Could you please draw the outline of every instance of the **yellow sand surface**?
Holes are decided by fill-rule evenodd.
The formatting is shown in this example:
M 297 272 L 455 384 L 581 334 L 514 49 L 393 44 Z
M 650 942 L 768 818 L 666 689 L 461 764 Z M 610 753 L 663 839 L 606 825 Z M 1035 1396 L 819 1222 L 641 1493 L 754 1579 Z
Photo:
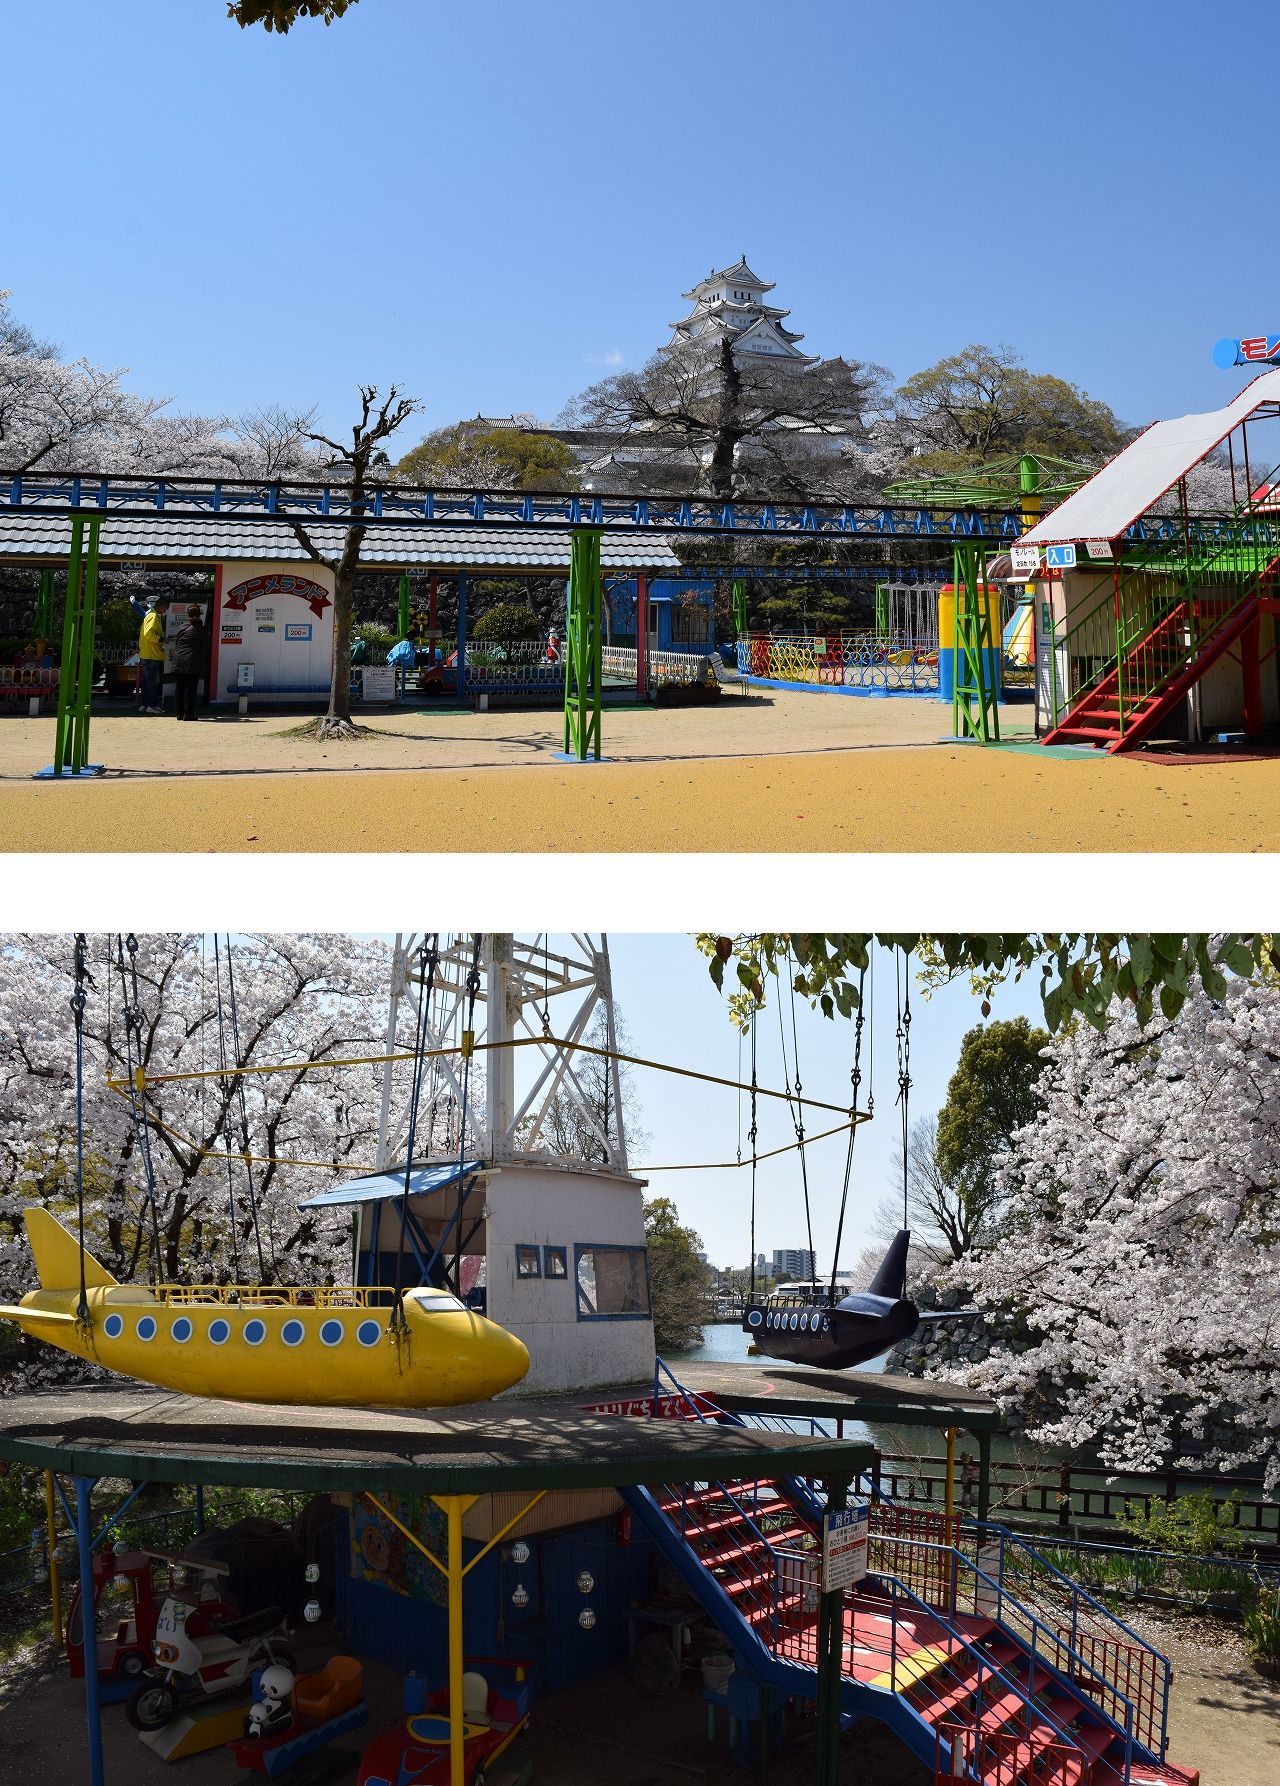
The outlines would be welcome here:
M 305 720 L 257 711 L 245 717 L 203 714 L 197 724 L 178 723 L 173 716 L 143 717 L 132 712 L 93 714 L 90 758 L 113 771 L 139 774 L 303 769 L 520 767 L 545 761 L 563 748 L 562 714 L 548 710 L 449 711 L 388 711 L 358 718 L 371 735 L 325 745 L 296 734 Z M 606 710 L 603 719 L 604 753 L 613 761 L 651 761 L 669 757 L 705 758 L 931 742 L 951 732 L 951 707 L 930 699 L 874 698 L 732 691 L 713 704 L 672 708 L 626 707 Z M 0 778 L 30 776 L 52 759 L 55 727 L 53 717 L 6 716 L 0 723 Z M 1002 709 L 1003 725 L 1024 732 L 1030 730 L 1030 709 Z
M 706 851 L 1273 851 L 1280 847 L 1280 761 L 1177 765 L 1125 759 L 1064 760 L 1041 752 L 945 745 L 666 760 L 559 766 L 545 757 L 529 766 L 366 772 L 128 776 L 64 785 L 11 780 L 0 785 L 0 846 L 9 851 Z

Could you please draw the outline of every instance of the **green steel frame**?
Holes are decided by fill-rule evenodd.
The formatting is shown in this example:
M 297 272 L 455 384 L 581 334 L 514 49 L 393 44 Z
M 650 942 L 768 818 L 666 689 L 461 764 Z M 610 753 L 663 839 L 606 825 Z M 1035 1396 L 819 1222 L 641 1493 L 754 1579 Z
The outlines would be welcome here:
M 746 581 L 741 578 L 734 578 L 732 585 L 732 597 L 733 617 L 736 637 L 742 638 L 748 633 L 748 615 Z
M 600 563 L 601 535 L 597 532 L 577 532 L 572 539 L 567 605 L 565 655 L 564 753 L 580 762 L 601 759 L 602 587 Z
M 101 518 L 89 518 L 87 555 L 84 546 L 84 518 L 73 517 L 61 651 L 53 777 L 60 778 L 67 772 L 76 777 L 88 766 L 88 758 Z
M 998 646 L 993 638 L 987 592 L 987 554 L 983 546 L 966 543 L 955 546 L 953 578 L 956 604 L 953 703 L 953 733 L 957 739 L 971 739 L 985 743 L 999 741 L 998 688 L 991 686 L 988 670 Z

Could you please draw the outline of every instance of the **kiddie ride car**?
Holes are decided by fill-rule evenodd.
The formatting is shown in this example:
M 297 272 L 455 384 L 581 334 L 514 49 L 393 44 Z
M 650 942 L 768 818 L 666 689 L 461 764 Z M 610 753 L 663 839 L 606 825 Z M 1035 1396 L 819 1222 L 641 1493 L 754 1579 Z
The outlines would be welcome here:
M 426 1680 L 412 1675 L 404 1681 L 404 1724 L 375 1738 L 361 1757 L 357 1786 L 446 1786 L 450 1778 L 449 1689 L 429 1690 Z M 486 1769 L 528 1725 L 532 1692 L 526 1680 L 527 1662 L 494 1658 L 469 1658 L 463 1680 L 464 1739 L 464 1778 L 467 1786 L 483 1786 Z M 494 1685 L 493 1676 L 502 1672 L 512 1677 L 509 1688 Z
M 271 1606 L 242 1619 L 222 1620 L 207 1597 L 192 1599 L 173 1591 L 166 1598 L 158 1616 L 152 1648 L 155 1663 L 125 1702 L 126 1718 L 141 1731 L 160 1730 L 182 1707 L 235 1690 L 249 1681 L 255 1669 L 281 1664 L 291 1669 L 294 1660 L 282 1609 Z
M 298 1678 L 282 1664 L 267 1668 L 253 1678 L 256 1697 L 245 1724 L 245 1734 L 228 1745 L 239 1767 L 275 1778 L 290 1773 L 303 1758 L 368 1722 L 368 1710 L 363 1698 L 363 1667 L 356 1658 L 336 1654 L 317 1672 Z

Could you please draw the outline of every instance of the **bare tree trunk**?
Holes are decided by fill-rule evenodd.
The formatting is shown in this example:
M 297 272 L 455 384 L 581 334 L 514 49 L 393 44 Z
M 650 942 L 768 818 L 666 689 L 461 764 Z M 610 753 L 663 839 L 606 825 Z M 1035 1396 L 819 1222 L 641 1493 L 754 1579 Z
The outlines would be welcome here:
M 324 733 L 335 733 L 351 723 L 350 702 L 351 658 L 355 574 L 346 565 L 346 552 L 335 568 L 334 597 L 334 621 L 330 699 L 323 729 Z
M 726 335 L 720 346 L 720 386 L 717 418 L 712 456 L 706 474 L 711 494 L 720 500 L 731 501 L 734 491 L 736 452 L 742 436 L 741 397 L 741 377 L 734 354 L 732 339 Z

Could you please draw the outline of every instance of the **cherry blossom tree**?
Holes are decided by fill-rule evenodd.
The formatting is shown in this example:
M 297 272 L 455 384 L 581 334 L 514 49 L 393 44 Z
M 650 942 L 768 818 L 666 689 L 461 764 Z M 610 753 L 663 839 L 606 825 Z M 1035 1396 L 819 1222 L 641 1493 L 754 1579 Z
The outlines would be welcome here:
M 1027 1350 L 1003 1350 L 967 1370 L 968 1380 L 1022 1406 L 1032 1437 L 1063 1448 L 1098 1447 L 1104 1460 L 1120 1469 L 1146 1469 L 1203 1459 L 1222 1468 L 1263 1464 L 1269 1489 L 1280 1483 L 1280 1001 L 1280 987 L 1273 976 L 1195 984 L 1177 1019 L 1140 1025 L 1131 1011 L 1116 1005 L 1103 1032 L 1078 1024 L 1054 1041 L 1040 1087 L 1042 1114 L 1015 1135 L 1004 1173 L 1005 1219 L 1001 1242 L 955 1268 L 983 1308 L 1023 1314 L 1032 1342 Z
M 154 1263 L 144 1167 L 127 1099 L 107 1088 L 107 1076 L 125 1077 L 127 1061 L 125 1005 L 114 938 L 90 937 L 91 986 L 85 1024 L 86 1219 L 91 1249 L 121 1281 L 227 1281 L 259 1278 L 258 1238 L 267 1281 L 328 1282 L 349 1276 L 349 1222 L 341 1211 L 327 1217 L 299 1208 L 301 1199 L 374 1162 L 382 1070 L 376 1066 L 238 1076 L 237 1068 L 277 1062 L 314 1062 L 383 1053 L 390 951 L 381 943 L 317 935 L 254 935 L 234 942 L 239 1046 L 231 1033 L 225 944 L 222 951 L 223 1020 L 220 1025 L 212 941 L 196 935 L 151 935 L 138 939 L 139 1028 L 133 1054 L 147 1075 L 217 1069 L 226 1048 L 228 1076 L 151 1086 L 146 1101 L 161 1257 Z M 32 1267 L 20 1217 L 35 1202 L 75 1224 L 75 1109 L 70 938 L 26 935 L 7 938 L 0 950 L 0 1300 L 13 1300 L 32 1287 Z M 249 1191 L 250 1169 L 257 1209 L 257 1237 Z M 263 1162 L 245 1167 L 245 1151 Z
M 8 293 L 0 290 L 0 467 L 7 471 L 76 470 L 134 472 L 155 475 L 236 471 L 237 463 L 226 419 L 183 415 L 172 412 L 170 398 L 143 398 L 122 387 L 123 371 L 102 369 L 84 358 L 65 361 L 53 344 L 40 341 L 8 310 Z

